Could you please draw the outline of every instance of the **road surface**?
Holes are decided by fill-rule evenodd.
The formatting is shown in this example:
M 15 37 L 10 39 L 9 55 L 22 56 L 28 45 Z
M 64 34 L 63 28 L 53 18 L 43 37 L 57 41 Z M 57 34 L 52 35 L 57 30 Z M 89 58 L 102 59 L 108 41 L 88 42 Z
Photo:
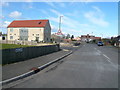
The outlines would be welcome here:
M 79 49 L 69 56 L 63 59 L 59 62 L 52 65 L 41 72 L 37 73 L 37 74 L 27 78 L 19 82 L 15 85 L 12 86 L 12 88 L 118 88 L 118 49 L 110 46 L 100 46 L 100 47 L 95 44 L 83 44 Z

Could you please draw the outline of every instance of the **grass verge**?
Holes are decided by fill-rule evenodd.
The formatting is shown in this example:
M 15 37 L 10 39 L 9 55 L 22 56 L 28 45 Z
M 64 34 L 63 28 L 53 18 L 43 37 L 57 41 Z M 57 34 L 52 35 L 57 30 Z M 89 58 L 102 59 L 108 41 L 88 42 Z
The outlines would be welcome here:
M 0 49 L 5 49 L 18 48 L 27 47 L 31 47 L 33 45 L 23 45 L 11 44 L 0 44 Z

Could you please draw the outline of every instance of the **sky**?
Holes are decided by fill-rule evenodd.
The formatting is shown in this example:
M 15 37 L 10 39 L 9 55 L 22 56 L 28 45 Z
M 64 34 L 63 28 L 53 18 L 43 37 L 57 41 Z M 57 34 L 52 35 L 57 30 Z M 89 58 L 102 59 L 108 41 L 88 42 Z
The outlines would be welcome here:
M 3 33 L 7 33 L 7 29 L 6 27 L 14 20 L 32 20 L 45 19 L 49 19 L 52 30 L 52 33 L 56 33 L 58 31 L 59 25 L 59 17 L 62 16 L 63 16 L 61 19 L 61 29 L 64 34 L 68 34 L 76 36 L 75 37 L 88 34 L 103 37 L 108 37 L 117 36 L 118 34 L 118 3 L 116 2 L 4 2 L 0 4 L 0 5 L 2 8 L 2 15 L 0 15 L 0 19 L 3 21 L 0 21 L 1 26 L 0 29 Z

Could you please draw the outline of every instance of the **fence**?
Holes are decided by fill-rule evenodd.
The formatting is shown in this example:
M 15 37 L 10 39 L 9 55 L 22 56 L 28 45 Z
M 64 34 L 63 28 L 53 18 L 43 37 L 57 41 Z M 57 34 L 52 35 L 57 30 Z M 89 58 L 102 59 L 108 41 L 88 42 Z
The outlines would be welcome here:
M 44 55 L 54 52 L 59 51 L 60 50 L 59 45 L 50 45 L 46 46 L 40 46 L 28 47 L 22 48 L 8 49 L 3 49 L 2 52 L 2 64 L 5 65 L 3 64 L 8 64 L 21 61 L 33 58 Z

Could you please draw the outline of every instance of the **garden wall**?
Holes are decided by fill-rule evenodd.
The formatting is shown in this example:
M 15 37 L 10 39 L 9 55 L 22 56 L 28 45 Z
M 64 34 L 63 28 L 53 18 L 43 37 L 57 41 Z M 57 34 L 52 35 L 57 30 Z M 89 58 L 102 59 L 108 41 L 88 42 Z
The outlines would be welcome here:
M 3 64 L 8 64 L 17 62 L 29 59 L 37 57 L 51 53 L 55 52 L 60 50 L 59 45 L 50 45 L 46 46 L 41 46 L 27 47 L 22 48 L 8 49 L 3 49 L 2 52 L 2 64 L 5 65 Z

